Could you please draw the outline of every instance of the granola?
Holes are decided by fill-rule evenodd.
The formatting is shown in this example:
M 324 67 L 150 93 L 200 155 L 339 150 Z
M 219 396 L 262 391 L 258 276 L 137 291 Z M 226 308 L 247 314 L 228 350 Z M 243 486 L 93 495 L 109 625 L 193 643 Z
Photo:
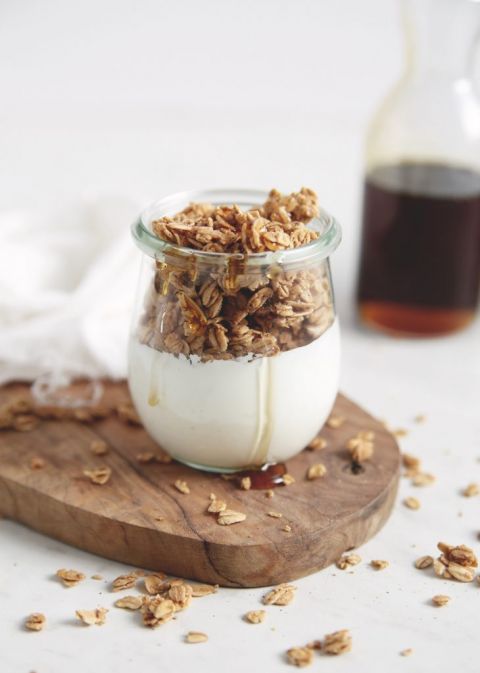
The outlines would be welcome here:
M 136 574 L 131 573 L 129 574 L 120 575 L 112 581 L 112 591 L 115 592 L 133 588 L 135 585 L 138 579 Z
M 263 205 L 244 212 L 237 206 L 192 203 L 174 216 L 167 216 L 152 222 L 151 228 L 155 235 L 167 242 L 184 249 L 183 253 L 175 247 L 165 252 L 165 261 L 157 261 L 153 283 L 147 292 L 145 313 L 142 317 L 138 335 L 141 342 L 158 350 L 188 357 L 195 356 L 206 362 L 216 359 L 232 359 L 243 356 L 268 356 L 308 344 L 322 334 L 333 323 L 334 316 L 329 277 L 324 268 L 311 268 L 287 272 L 274 265 L 267 271 L 248 270 L 248 258 L 250 254 L 298 248 L 318 238 L 318 232 L 306 224 L 318 214 L 317 197 L 311 190 L 303 188 L 299 193 L 283 196 L 273 189 Z M 230 254 L 225 265 L 197 263 L 194 255 L 184 250 Z
M 32 631 L 42 631 L 46 623 L 46 618 L 44 614 L 40 613 L 32 613 L 26 618 L 25 623 L 25 628 Z
M 441 607 L 446 605 L 450 602 L 451 598 L 449 596 L 445 595 L 440 595 L 440 594 L 432 597 L 432 601 L 433 605 L 437 607 Z
M 361 561 L 361 557 L 356 554 L 347 554 L 342 556 L 337 560 L 336 565 L 338 568 L 344 570 L 352 566 L 359 564 Z
M 205 642 L 208 640 L 208 635 L 202 632 L 190 631 L 188 633 L 185 638 L 185 642 L 192 644 L 195 644 Z
M 111 476 L 112 470 L 108 467 L 104 466 L 104 467 L 95 468 L 83 471 L 84 476 L 88 477 L 92 483 L 98 485 L 102 485 L 106 484 L 109 480 Z
M 313 661 L 313 656 L 314 654 L 312 649 L 308 647 L 295 647 L 289 649 L 286 654 L 287 654 L 287 659 L 289 663 L 298 667 L 304 667 L 310 665 Z
M 280 585 L 272 589 L 266 594 L 263 597 L 262 602 L 266 605 L 271 605 L 284 606 L 289 604 L 293 599 L 295 595 L 296 587 L 292 585 L 288 584 L 280 584 Z
M 131 610 L 136 610 L 140 609 L 143 603 L 143 599 L 142 596 L 136 596 L 131 595 L 120 598 L 114 604 L 116 607 Z
M 440 541 L 437 546 L 442 553 L 433 563 L 434 571 L 437 576 L 446 579 L 453 579 L 462 582 L 470 582 L 474 580 L 478 564 L 478 560 L 472 549 L 464 545 L 452 546 Z
M 103 625 L 106 620 L 106 616 L 109 610 L 105 608 L 98 608 L 93 610 L 77 610 L 75 614 L 85 625 Z
M 371 561 L 371 566 L 376 570 L 381 570 L 385 569 L 389 566 L 389 562 L 385 560 L 376 560 L 376 559 Z
M 321 463 L 317 463 L 310 466 L 307 471 L 307 476 L 306 474 L 308 480 L 314 480 L 325 476 L 327 469 L 325 465 Z
M 339 655 L 350 651 L 352 646 L 352 639 L 349 631 L 345 629 L 326 635 L 322 646 L 323 651 L 328 654 L 335 655 Z
M 64 586 L 68 587 L 72 587 L 77 585 L 77 584 L 85 579 L 85 574 L 81 572 L 74 570 L 60 569 L 56 571 L 56 575 L 62 582 Z
M 174 615 L 176 608 L 174 603 L 171 599 L 165 598 L 162 596 L 155 596 L 146 598 L 141 608 L 144 625 L 153 628 L 161 625 L 170 620 Z
M 254 610 L 247 612 L 244 616 L 245 621 L 253 624 L 257 624 L 261 623 L 265 620 L 266 614 L 266 610 Z

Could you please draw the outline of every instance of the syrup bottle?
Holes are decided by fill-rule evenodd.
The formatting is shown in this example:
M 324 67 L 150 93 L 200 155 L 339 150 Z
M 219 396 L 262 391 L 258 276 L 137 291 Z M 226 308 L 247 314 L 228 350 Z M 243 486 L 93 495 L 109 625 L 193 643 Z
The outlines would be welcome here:
M 440 335 L 461 329 L 473 320 L 478 302 L 480 282 L 480 103 L 474 91 L 470 75 L 473 63 L 473 53 L 479 28 L 480 6 L 475 0 L 402 0 L 406 44 L 406 67 L 400 81 L 386 99 L 372 122 L 367 139 L 366 165 L 361 256 L 357 294 L 360 318 L 365 324 L 391 333 L 416 336 Z

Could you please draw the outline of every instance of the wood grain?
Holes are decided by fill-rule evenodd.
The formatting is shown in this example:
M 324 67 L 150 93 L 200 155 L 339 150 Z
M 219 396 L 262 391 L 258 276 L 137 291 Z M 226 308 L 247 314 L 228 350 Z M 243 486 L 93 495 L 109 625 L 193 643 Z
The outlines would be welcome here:
M 361 545 L 381 528 L 391 512 L 397 491 L 400 459 L 396 441 L 381 424 L 344 396 L 338 395 L 334 413 L 348 419 L 339 429 L 324 428 L 321 435 L 328 440 L 328 448 L 318 451 L 304 451 L 288 463 L 288 470 L 296 479 L 296 484 L 275 489 L 275 496 L 269 500 L 263 491 L 243 491 L 219 476 L 197 471 L 175 462 L 142 464 L 136 459 L 137 453 L 157 448 L 142 428 L 127 425 L 114 416 L 89 424 L 67 421 L 44 421 L 32 432 L 0 431 L 0 513 L 57 539 L 93 553 L 132 565 L 161 570 L 182 577 L 234 587 L 256 587 L 292 580 L 328 566 L 347 550 Z M 344 442 L 359 430 L 372 429 L 376 435 L 374 457 L 360 474 L 353 474 Z M 230 508 L 248 514 L 245 522 L 229 526 L 219 526 L 214 516 L 206 512 L 211 491 L 227 502 Z M 103 486 L 93 485 L 83 474 L 83 469 L 104 465 L 111 467 L 111 480 Z M 128 399 L 126 384 L 106 383 L 105 398 L 110 405 Z M 325 477 L 312 481 L 306 479 L 306 471 L 314 462 L 323 462 L 328 469 Z M 0 404 L 26 390 L 26 386 L 15 384 L 0 389 Z M 111 448 L 106 456 L 94 456 L 89 448 L 93 439 L 104 439 Z M 176 479 L 186 480 L 191 490 L 188 496 L 172 487 Z M 32 457 L 41 457 L 46 463 L 42 469 L 34 470 L 29 466 Z M 274 519 L 266 514 L 271 510 L 281 512 L 284 518 Z M 288 522 L 291 532 L 281 530 Z

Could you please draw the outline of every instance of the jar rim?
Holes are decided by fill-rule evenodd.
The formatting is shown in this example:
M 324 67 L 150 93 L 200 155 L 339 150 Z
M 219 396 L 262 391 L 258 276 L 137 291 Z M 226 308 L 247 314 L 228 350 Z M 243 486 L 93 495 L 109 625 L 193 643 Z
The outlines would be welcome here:
M 341 228 L 337 220 L 322 208 L 318 217 L 312 219 L 309 225 L 320 234 L 318 238 L 303 246 L 292 249 L 254 253 L 235 252 L 231 253 L 203 251 L 165 241 L 154 234 L 150 227 L 152 220 L 168 215 L 173 215 L 193 201 L 206 202 L 216 205 L 237 205 L 250 208 L 264 202 L 268 195 L 268 191 L 246 189 L 226 188 L 194 190 L 175 193 L 158 200 L 149 205 L 132 225 L 131 229 L 136 245 L 145 253 L 160 262 L 168 253 L 183 257 L 195 257 L 196 261 L 215 266 L 222 266 L 232 259 L 242 259 L 248 267 L 260 267 L 278 264 L 285 266 L 311 263 L 328 258 L 338 246 L 342 237 Z

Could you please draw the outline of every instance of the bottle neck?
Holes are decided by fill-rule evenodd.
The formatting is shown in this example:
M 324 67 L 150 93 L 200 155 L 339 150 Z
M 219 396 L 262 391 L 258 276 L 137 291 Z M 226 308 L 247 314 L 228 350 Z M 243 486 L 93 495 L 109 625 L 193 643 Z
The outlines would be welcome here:
M 403 0 L 403 14 L 406 43 L 406 72 L 408 76 L 420 80 L 427 78 L 442 78 L 449 81 L 470 78 L 473 65 L 474 52 L 479 34 L 480 4 L 477 0 Z

